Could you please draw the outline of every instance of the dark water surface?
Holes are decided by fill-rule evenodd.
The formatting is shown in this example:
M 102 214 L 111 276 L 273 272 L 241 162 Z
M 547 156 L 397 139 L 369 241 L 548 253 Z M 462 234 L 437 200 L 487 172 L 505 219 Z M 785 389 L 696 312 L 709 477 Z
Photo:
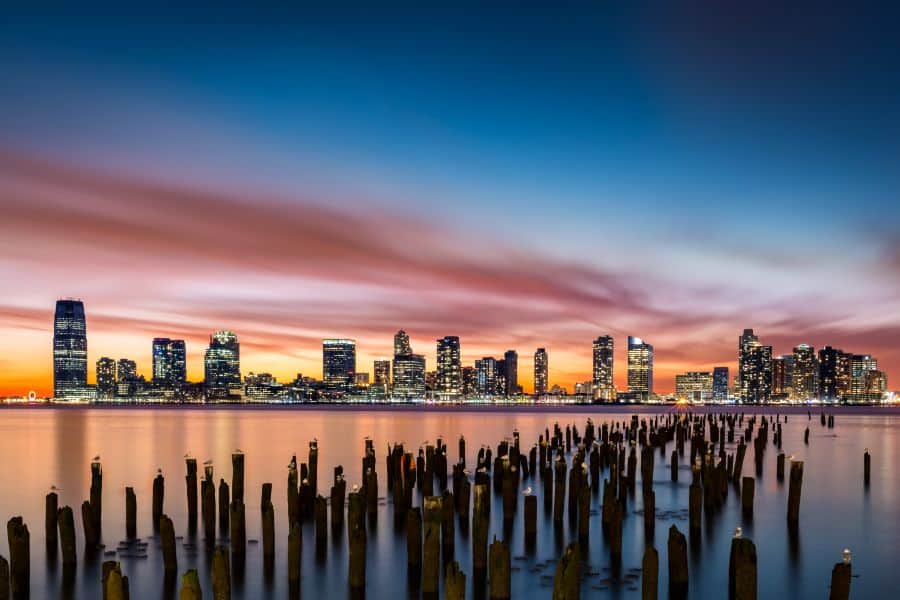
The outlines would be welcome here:
M 233 598 L 288 598 L 286 562 L 287 521 L 286 498 L 287 465 L 292 454 L 306 463 L 309 439 L 319 439 L 319 494 L 328 495 L 334 465 L 343 464 L 349 485 L 361 483 L 361 459 L 366 435 L 375 440 L 381 502 L 377 525 L 368 532 L 367 593 L 368 598 L 404 598 L 412 595 L 407 582 L 405 533 L 395 528 L 385 468 L 388 444 L 400 440 L 414 453 L 423 442 L 443 435 L 451 464 L 456 460 L 459 433 L 466 435 L 470 469 L 481 443 L 493 446 L 518 428 L 525 453 L 547 426 L 575 423 L 582 434 L 588 416 L 598 425 L 639 413 L 647 416 L 664 414 L 669 408 L 463 409 L 265 408 L 21 408 L 0 410 L 0 518 L 23 515 L 31 534 L 31 598 L 100 598 L 100 564 L 111 557 L 85 555 L 80 517 L 80 504 L 89 497 L 91 458 L 99 454 L 103 468 L 103 541 L 111 551 L 125 538 L 124 487 L 134 486 L 138 503 L 138 535 L 149 542 L 147 558 L 119 558 L 131 585 L 131 598 L 177 598 L 177 589 L 165 590 L 161 554 L 151 526 L 151 483 L 159 468 L 166 477 L 165 512 L 173 519 L 178 537 L 179 575 L 190 568 L 198 568 L 205 597 L 211 597 L 208 557 L 199 538 L 195 551 L 188 544 L 184 454 L 191 453 L 200 463 L 211 458 L 218 477 L 231 481 L 231 452 L 238 447 L 246 453 L 245 497 L 249 541 L 244 573 L 234 573 Z M 690 598 L 727 598 L 728 558 L 733 529 L 739 525 L 758 548 L 759 598 L 827 598 L 831 569 L 845 547 L 852 551 L 854 576 L 851 592 L 853 598 L 898 598 L 900 589 L 900 411 L 885 409 L 837 409 L 835 429 L 821 428 L 816 411 L 808 423 L 805 409 L 778 409 L 790 417 L 784 428 L 784 452 L 805 462 L 799 536 L 792 540 L 786 528 L 787 482 L 777 482 L 775 470 L 777 450 L 769 443 L 761 477 L 757 477 L 755 518 L 748 522 L 742 518 L 739 496 L 731 489 L 724 509 L 704 524 L 700 543 L 689 547 Z M 539 497 L 537 548 L 525 552 L 521 501 L 509 542 L 513 559 L 512 598 L 550 598 L 555 560 L 574 535 L 567 517 L 557 532 Z M 668 444 L 665 459 L 656 454 L 654 481 L 657 516 L 654 543 L 660 554 L 660 598 L 667 597 L 666 533 L 673 522 L 686 534 L 690 474 L 687 450 L 677 484 L 670 481 L 668 456 L 675 444 Z M 346 533 L 328 541 L 327 553 L 316 555 L 313 523 L 304 524 L 301 593 L 305 598 L 348 597 Z M 64 587 L 59 557 L 47 559 L 44 541 L 44 497 L 52 484 L 59 488 L 59 503 L 75 510 L 79 555 L 75 581 Z M 609 584 L 609 554 L 601 533 L 599 506 L 602 493 L 592 498 L 591 541 L 585 568 L 597 573 L 583 580 L 582 598 L 640 598 L 640 583 Z M 640 491 L 629 501 L 623 536 L 623 574 L 640 566 L 645 546 Z M 273 482 L 277 555 L 274 573 L 267 575 L 263 569 L 259 499 L 263 482 Z M 470 535 L 456 526 L 456 557 L 469 582 L 469 597 L 474 597 Z M 503 537 L 501 497 L 494 495 L 489 539 Z M 868 447 L 873 457 L 871 486 L 863 487 L 863 452 Z M 752 444 L 746 454 L 743 475 L 755 474 Z M 539 478 L 521 483 L 541 495 Z M 8 557 L 7 538 L 1 535 L 0 554 Z M 803 430 L 810 424 L 810 446 L 803 445 Z M 773 416 L 774 407 L 757 412 Z

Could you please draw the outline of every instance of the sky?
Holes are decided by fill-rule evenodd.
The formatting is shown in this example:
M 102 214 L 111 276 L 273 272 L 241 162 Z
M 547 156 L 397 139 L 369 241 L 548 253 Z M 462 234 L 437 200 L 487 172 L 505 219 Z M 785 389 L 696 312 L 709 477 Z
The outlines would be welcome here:
M 876 355 L 892 390 L 900 383 L 900 59 L 900 17 L 863 4 L 840 10 L 820 5 L 764 6 L 699 2 L 607 8 L 580 4 L 454 3 L 451 7 L 344 3 L 329 9 L 268 5 L 248 10 L 222 5 L 136 7 L 9 8 L 0 31 L 0 395 L 52 391 L 52 316 L 56 298 L 81 297 L 87 310 L 89 366 L 102 356 L 133 358 L 148 376 L 153 336 L 186 338 L 189 379 L 202 379 L 202 355 L 212 331 L 231 328 L 241 337 L 243 373 L 269 371 L 282 380 L 321 373 L 321 338 L 356 338 L 359 371 L 372 371 L 372 360 L 391 354 L 393 332 L 403 327 L 433 369 L 436 338 L 460 335 L 464 363 L 518 349 L 520 382 L 530 391 L 534 348 L 549 351 L 550 381 L 568 388 L 591 377 L 591 340 L 606 333 L 616 338 L 615 380 L 624 389 L 626 336 L 636 334 L 655 346 L 655 390 L 670 391 L 677 372 L 735 365 L 738 334 L 749 326 L 780 355 L 803 343 Z

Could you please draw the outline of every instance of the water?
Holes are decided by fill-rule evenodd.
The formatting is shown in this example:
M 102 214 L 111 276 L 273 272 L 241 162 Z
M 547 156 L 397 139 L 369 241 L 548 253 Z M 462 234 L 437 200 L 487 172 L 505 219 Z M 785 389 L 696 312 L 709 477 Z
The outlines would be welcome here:
M 200 462 L 213 459 L 217 478 L 231 479 L 231 452 L 238 447 L 246 453 L 245 497 L 249 540 L 244 574 L 234 573 L 233 598 L 288 597 L 286 557 L 286 468 L 292 454 L 305 463 L 309 439 L 319 439 L 319 492 L 327 496 L 333 466 L 343 464 L 349 485 L 361 482 L 361 459 L 366 435 L 375 440 L 382 503 L 376 528 L 369 530 L 366 594 L 371 598 L 396 598 L 412 596 L 406 577 L 405 533 L 396 530 L 384 471 L 388 443 L 402 440 L 414 453 L 422 442 L 443 435 L 451 462 L 456 459 L 458 434 L 466 435 L 469 466 L 482 443 L 492 446 L 518 428 L 525 452 L 545 428 L 575 422 L 582 433 L 588 415 L 599 426 L 603 421 L 622 420 L 637 412 L 652 416 L 669 409 L 488 409 L 235 408 L 19 408 L 0 410 L 0 518 L 23 515 L 31 533 L 31 598 L 100 598 L 100 563 L 110 557 L 85 557 L 79 507 L 89 496 L 91 458 L 100 454 L 103 467 L 103 541 L 111 551 L 125 538 L 124 487 L 134 486 L 138 502 L 138 536 L 149 540 L 148 558 L 119 558 L 130 581 L 132 598 L 176 598 L 177 590 L 165 589 L 161 554 L 151 532 L 151 481 L 160 467 L 166 477 L 165 511 L 187 543 L 184 454 L 191 453 Z M 808 423 L 805 410 L 788 410 L 783 450 L 805 462 L 799 536 L 791 540 L 785 526 L 787 483 L 775 480 L 776 449 L 769 443 L 762 476 L 757 478 L 755 516 L 751 522 L 742 519 L 739 496 L 730 490 L 726 507 L 704 526 L 700 544 L 689 547 L 690 598 L 725 598 L 730 539 L 737 525 L 756 543 L 759 563 L 759 597 L 827 598 L 831 569 L 846 546 L 853 552 L 853 598 L 897 597 L 900 593 L 900 474 L 900 411 L 881 409 L 837 410 L 835 429 L 821 428 L 817 415 Z M 526 554 L 522 525 L 522 501 L 509 539 L 513 564 L 513 598 L 549 598 L 555 561 L 573 536 L 567 517 L 556 533 L 539 497 L 537 546 Z M 316 555 L 313 524 L 304 525 L 301 590 L 304 597 L 348 597 L 346 533 L 328 541 L 326 553 Z M 686 533 L 689 474 L 686 453 L 678 483 L 669 482 L 669 460 L 656 455 L 654 481 L 658 516 L 654 543 L 660 554 L 660 597 L 667 597 L 666 540 L 670 524 Z M 75 580 L 64 586 L 59 558 L 49 561 L 44 550 L 44 497 L 52 484 L 59 488 L 59 503 L 75 509 L 79 559 Z M 591 542 L 586 568 L 598 574 L 584 577 L 582 597 L 639 598 L 640 580 L 622 585 L 608 584 L 608 551 L 601 534 L 599 495 L 592 499 Z M 639 483 L 624 525 L 622 574 L 639 566 L 645 548 Z M 262 482 L 272 482 L 276 524 L 276 561 L 274 574 L 263 570 L 259 501 Z M 206 552 L 187 549 L 178 541 L 179 574 L 196 567 L 206 595 L 211 593 Z M 474 596 L 469 536 L 456 524 L 456 557 L 467 576 L 469 598 Z M 495 495 L 490 536 L 503 537 L 501 500 Z M 863 486 L 862 455 L 867 446 L 873 457 L 871 486 Z M 744 463 L 744 475 L 755 474 L 752 446 Z M 0 554 L 9 557 L 6 536 L 0 536 Z M 803 445 L 803 429 L 810 424 L 810 446 Z M 523 482 L 541 495 L 540 481 Z

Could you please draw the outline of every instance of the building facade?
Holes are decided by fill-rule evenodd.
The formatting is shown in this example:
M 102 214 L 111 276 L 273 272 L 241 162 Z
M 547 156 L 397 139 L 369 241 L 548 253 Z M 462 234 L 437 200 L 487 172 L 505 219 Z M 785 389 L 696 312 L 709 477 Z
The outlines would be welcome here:
M 116 363 L 114 359 L 107 357 L 101 357 L 96 364 L 96 384 L 97 398 L 100 400 L 111 400 L 115 398 L 117 392 Z
M 460 339 L 456 336 L 446 336 L 437 340 L 436 356 L 437 360 L 437 371 L 436 392 L 443 397 L 455 397 L 462 394 L 462 370 L 460 350 Z
M 152 345 L 152 357 L 153 379 L 154 384 L 177 387 L 186 384 L 186 348 L 184 340 L 164 338 L 154 338 Z
M 476 381 L 476 394 L 483 396 L 492 396 L 496 395 L 498 390 L 497 379 L 497 360 L 492 357 L 484 357 L 475 361 Z
M 425 356 L 418 354 L 400 354 L 394 356 L 392 380 L 392 397 L 400 399 L 415 399 L 424 398 L 426 389 L 425 376 L 426 367 Z
M 78 300 L 65 299 L 57 301 L 55 309 L 53 344 L 54 397 L 59 400 L 79 400 L 88 399 L 93 395 L 87 383 L 87 350 L 86 321 L 83 303 Z
M 653 393 L 653 346 L 645 342 L 640 337 L 628 336 L 628 372 L 627 376 L 629 393 L 638 395 L 646 401 Z
M 764 345 L 756 341 L 750 341 L 743 347 L 741 366 L 741 400 L 745 403 L 765 403 L 771 399 L 772 381 L 772 347 Z
M 212 399 L 223 399 L 233 396 L 240 396 L 242 389 L 242 381 L 240 369 L 240 347 L 237 335 L 233 332 L 224 330 L 213 333 L 210 338 L 210 343 L 205 353 L 204 360 L 204 388 L 206 397 Z
M 728 402 L 729 392 L 729 368 L 724 366 L 719 366 L 713 368 L 713 401 L 720 403 Z
M 354 388 L 356 369 L 356 344 L 354 339 L 323 339 L 323 380 L 326 390 L 334 392 L 350 392 Z
M 504 373 L 505 395 L 511 397 L 519 394 L 518 373 L 518 355 L 515 350 L 509 349 L 504 354 Z
M 713 400 L 713 374 L 710 372 L 687 372 L 685 373 L 676 375 L 675 383 L 676 389 L 676 398 L 680 400 L 694 402 L 708 402 Z
M 592 362 L 592 393 L 595 398 L 604 401 L 615 401 L 614 370 L 614 342 L 611 336 L 606 335 L 596 338 L 593 343 Z
M 772 398 L 788 399 L 792 397 L 792 385 L 794 356 L 791 354 L 773 357 L 772 362 Z
M 793 360 L 791 382 L 791 400 L 804 402 L 818 397 L 818 382 L 819 368 L 814 348 L 807 344 L 801 344 L 793 349 Z
M 534 355 L 534 396 L 546 395 L 549 391 L 548 380 L 548 354 L 545 348 L 538 348 Z

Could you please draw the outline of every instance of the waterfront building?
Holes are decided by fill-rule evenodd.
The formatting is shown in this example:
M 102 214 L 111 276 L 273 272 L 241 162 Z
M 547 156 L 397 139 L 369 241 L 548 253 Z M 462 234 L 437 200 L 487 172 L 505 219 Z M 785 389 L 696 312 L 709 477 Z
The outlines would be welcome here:
M 676 399 L 694 402 L 710 402 L 713 398 L 713 374 L 709 372 L 687 372 L 682 374 L 677 374 L 675 379 L 676 393 Z
M 142 390 L 142 378 L 138 377 L 136 361 L 125 358 L 120 358 L 117 363 L 117 388 L 116 395 L 123 398 L 132 398 Z
M 847 388 L 849 357 L 839 349 L 829 346 L 825 346 L 818 353 L 818 396 L 820 400 L 830 402 L 838 401 L 849 391 Z
M 775 356 L 772 360 L 772 397 L 780 399 L 788 399 L 792 397 L 792 383 L 794 358 L 793 354 Z
M 391 361 L 387 359 L 379 359 L 374 361 L 374 385 L 381 386 L 386 391 L 389 389 L 391 381 L 390 379 Z
M 653 393 L 653 346 L 644 342 L 640 337 L 628 336 L 628 349 L 627 353 L 628 363 L 627 379 L 629 392 L 639 394 L 643 400 L 649 399 Z
M 878 371 L 878 365 L 877 360 L 872 356 L 867 354 L 855 354 L 850 357 L 850 388 L 846 398 L 849 402 L 867 402 L 867 379 L 871 371 Z
M 205 353 L 204 360 L 204 387 L 207 398 L 214 399 L 223 399 L 232 396 L 239 396 L 242 390 L 242 383 L 240 369 L 240 347 L 237 335 L 233 332 L 223 330 L 213 333 L 210 337 L 210 343 Z
M 394 356 L 412 354 L 412 351 L 409 336 L 404 330 L 399 330 L 394 337 Z
M 437 364 L 436 383 L 435 390 L 439 396 L 446 398 L 462 395 L 462 369 L 460 351 L 460 341 L 458 336 L 446 336 L 437 340 L 437 347 L 436 352 Z
M 85 312 L 82 300 L 64 299 L 56 302 L 54 322 L 53 353 L 54 397 L 59 400 L 88 400 L 92 393 L 87 383 L 87 345 Z
M 801 344 L 793 349 L 793 362 L 791 382 L 791 398 L 795 401 L 805 402 L 816 398 L 818 394 L 818 379 L 819 369 L 814 348 L 807 344 Z
M 464 366 L 462 370 L 463 394 L 466 397 L 470 397 L 477 394 L 477 369 L 473 366 Z
M 356 363 L 356 344 L 354 339 L 323 339 L 323 380 L 326 390 L 333 392 L 351 392 L 355 383 Z
M 596 399 L 606 402 L 615 400 L 614 371 L 614 341 L 610 335 L 597 337 L 593 342 L 592 371 L 592 394 Z
M 283 385 L 277 382 L 277 379 L 271 373 L 264 373 L 254 374 L 252 372 L 244 378 L 244 391 L 245 397 L 253 401 L 271 401 L 279 399 L 284 395 L 285 389 Z
M 509 349 L 504 354 L 504 375 L 505 395 L 511 397 L 519 394 L 518 373 L 518 355 L 515 350 Z
M 713 401 L 720 403 L 728 402 L 729 388 L 729 368 L 724 366 L 719 366 L 713 368 Z
M 153 384 L 171 387 L 178 387 L 186 383 L 186 348 L 184 340 L 164 338 L 154 338 L 152 344 L 152 367 L 153 371 L 152 378 Z
M 534 355 L 534 396 L 546 395 L 549 391 L 548 380 L 548 354 L 545 348 L 538 348 Z
M 115 398 L 117 390 L 116 367 L 116 361 L 108 357 L 101 357 L 96 364 L 96 384 L 97 398 L 100 400 L 111 400 Z
M 757 341 L 748 341 L 742 350 L 741 361 L 741 400 L 745 403 L 765 403 L 771 399 L 772 379 L 772 347 L 762 344 Z
M 395 355 L 393 363 L 392 386 L 392 397 L 399 399 L 419 399 L 424 398 L 426 389 L 425 373 L 426 367 L 425 356 L 412 353 Z
M 476 379 L 476 394 L 483 396 L 493 396 L 497 394 L 497 362 L 495 358 L 491 357 L 485 357 L 475 361 Z

